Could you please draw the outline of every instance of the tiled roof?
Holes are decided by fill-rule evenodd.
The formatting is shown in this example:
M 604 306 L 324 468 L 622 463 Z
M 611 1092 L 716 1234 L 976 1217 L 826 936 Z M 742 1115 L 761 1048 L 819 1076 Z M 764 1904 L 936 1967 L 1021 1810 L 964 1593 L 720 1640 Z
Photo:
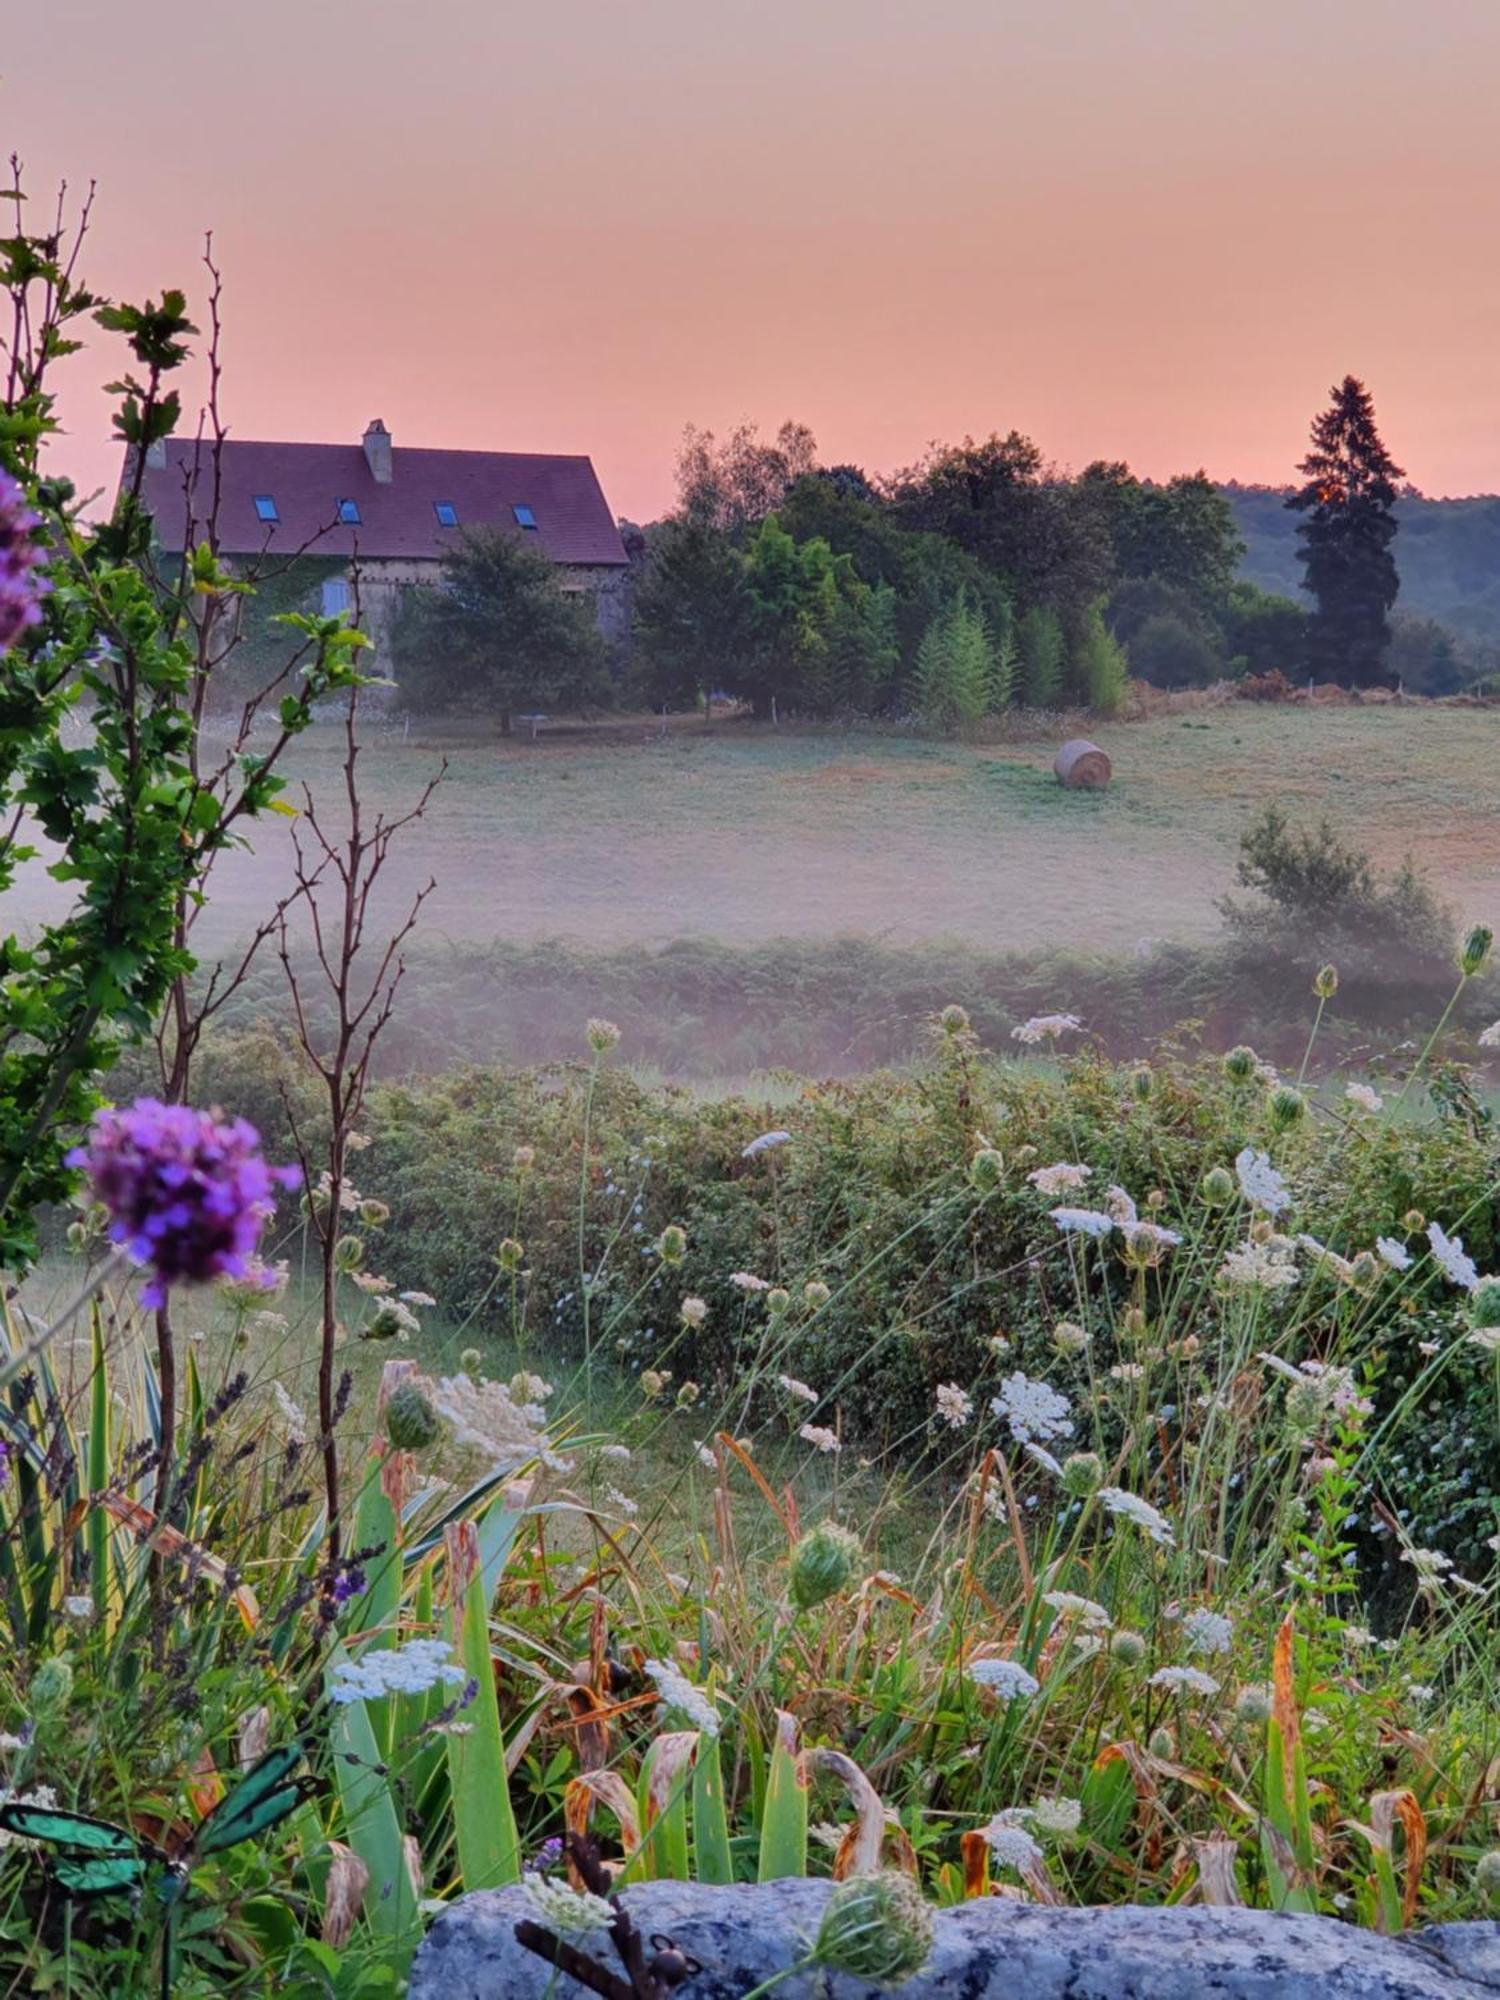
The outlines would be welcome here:
M 311 542 L 319 554 L 358 554 L 369 560 L 439 557 L 464 528 L 502 528 L 523 533 L 558 563 L 624 565 L 628 559 L 589 457 L 393 447 L 391 482 L 376 482 L 361 444 L 309 444 L 230 439 L 223 445 L 219 520 L 221 549 L 229 556 L 265 550 L 286 554 Z M 188 438 L 167 441 L 166 464 L 147 468 L 143 492 L 166 548 L 181 549 L 188 508 L 184 477 L 193 485 L 192 515 L 199 525 L 208 511 L 212 481 L 209 451 Z M 338 502 L 351 499 L 359 509 L 359 525 L 337 524 Z M 278 520 L 269 524 L 258 518 L 255 501 L 262 494 L 274 500 Z M 457 511 L 458 529 L 440 526 L 436 504 L 445 502 Z M 516 507 L 530 508 L 536 530 L 518 527 Z

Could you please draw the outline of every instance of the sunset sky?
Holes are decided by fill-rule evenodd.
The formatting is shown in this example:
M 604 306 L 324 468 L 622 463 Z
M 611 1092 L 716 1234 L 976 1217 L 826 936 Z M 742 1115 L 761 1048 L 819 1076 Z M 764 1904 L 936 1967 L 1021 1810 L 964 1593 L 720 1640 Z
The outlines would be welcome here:
M 179 283 L 201 298 L 201 232 L 212 226 L 226 281 L 225 408 L 238 435 L 353 440 L 379 414 L 400 443 L 592 452 L 615 510 L 645 520 L 669 505 L 682 426 L 805 420 L 828 458 L 882 470 L 914 460 L 929 440 L 1020 427 L 1062 465 L 1120 456 L 1150 476 L 1204 466 L 1215 476 L 1281 482 L 1301 454 L 1308 418 L 1338 374 L 1365 376 L 1394 455 L 1433 494 L 1500 489 L 1500 124 L 1498 0 L 721 0 L 260 0 L 245 8 L 173 0 L 51 0 L 8 12 L 0 87 L 0 142 L 25 160 L 36 220 L 57 177 L 100 183 L 88 273 L 97 289 L 132 298 Z M 117 364 L 102 337 L 70 367 L 65 462 L 86 483 L 113 478 L 104 401 L 85 387 Z

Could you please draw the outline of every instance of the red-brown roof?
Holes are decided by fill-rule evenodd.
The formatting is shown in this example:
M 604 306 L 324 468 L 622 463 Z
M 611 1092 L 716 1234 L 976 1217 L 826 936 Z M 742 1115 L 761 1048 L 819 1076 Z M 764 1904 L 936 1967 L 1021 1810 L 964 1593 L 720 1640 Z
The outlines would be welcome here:
M 361 444 L 310 444 L 229 439 L 222 448 L 219 524 L 221 549 L 229 556 L 267 549 L 285 554 L 310 542 L 319 554 L 358 554 L 369 560 L 440 557 L 465 528 L 500 528 L 522 532 L 558 563 L 624 565 L 628 559 L 589 457 L 393 447 L 391 482 L 376 482 Z M 165 547 L 180 550 L 189 509 L 184 486 L 198 456 L 191 512 L 199 533 L 210 504 L 212 477 L 210 450 L 187 438 L 167 441 L 166 464 L 147 468 L 143 492 Z M 259 494 L 273 497 L 279 519 L 273 526 L 258 519 L 254 501 Z M 357 503 L 360 525 L 336 525 L 339 500 Z M 442 528 L 434 508 L 442 501 L 457 511 L 459 529 Z M 519 529 L 513 509 L 529 507 L 537 523 L 534 531 Z

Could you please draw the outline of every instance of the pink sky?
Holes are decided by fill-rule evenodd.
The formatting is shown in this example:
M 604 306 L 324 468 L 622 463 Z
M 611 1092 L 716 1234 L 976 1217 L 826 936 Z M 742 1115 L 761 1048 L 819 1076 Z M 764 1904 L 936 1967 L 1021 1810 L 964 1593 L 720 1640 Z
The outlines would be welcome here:
M 226 278 L 226 411 L 239 435 L 351 440 L 381 414 L 399 443 L 591 452 L 616 510 L 646 519 L 670 503 L 674 450 L 684 424 L 809 422 L 826 457 L 884 470 L 917 457 L 927 440 L 1020 427 L 1062 464 L 1119 456 L 1151 476 L 1204 465 L 1215 476 L 1284 481 L 1331 380 L 1349 370 L 1369 380 L 1391 449 L 1430 493 L 1500 490 L 1500 119 L 1500 5 L 1494 0 L 768 0 L 261 0 L 244 8 L 175 0 L 51 0 L 10 12 L 0 84 L 0 143 L 23 154 L 37 214 L 57 176 L 100 184 L 90 275 L 97 289 L 134 298 L 178 282 L 201 298 L 201 232 L 211 225 Z M 118 365 L 102 339 L 69 367 L 67 463 L 90 484 L 114 475 L 103 401 L 85 386 Z

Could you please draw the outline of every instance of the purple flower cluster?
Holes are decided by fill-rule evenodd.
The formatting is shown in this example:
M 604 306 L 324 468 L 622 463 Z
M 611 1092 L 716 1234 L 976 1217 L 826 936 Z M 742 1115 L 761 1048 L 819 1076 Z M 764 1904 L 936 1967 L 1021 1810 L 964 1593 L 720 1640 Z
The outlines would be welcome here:
M 21 487 L 8 475 L 0 471 L 0 656 L 7 652 L 28 628 L 41 619 L 40 597 L 45 586 L 34 572 L 40 554 L 31 537 L 41 518 L 27 507 Z
M 110 1236 L 151 1268 L 151 1281 L 142 1294 L 144 1304 L 159 1307 L 171 1285 L 227 1277 L 244 1279 L 274 1206 L 276 1187 L 294 1188 L 301 1183 L 297 1168 L 270 1168 L 261 1155 L 258 1132 L 243 1119 L 224 1123 L 213 1114 L 142 1098 L 127 1109 L 101 1111 L 95 1118 L 89 1144 L 69 1154 L 69 1164 L 87 1169 L 94 1193 L 111 1215 Z

